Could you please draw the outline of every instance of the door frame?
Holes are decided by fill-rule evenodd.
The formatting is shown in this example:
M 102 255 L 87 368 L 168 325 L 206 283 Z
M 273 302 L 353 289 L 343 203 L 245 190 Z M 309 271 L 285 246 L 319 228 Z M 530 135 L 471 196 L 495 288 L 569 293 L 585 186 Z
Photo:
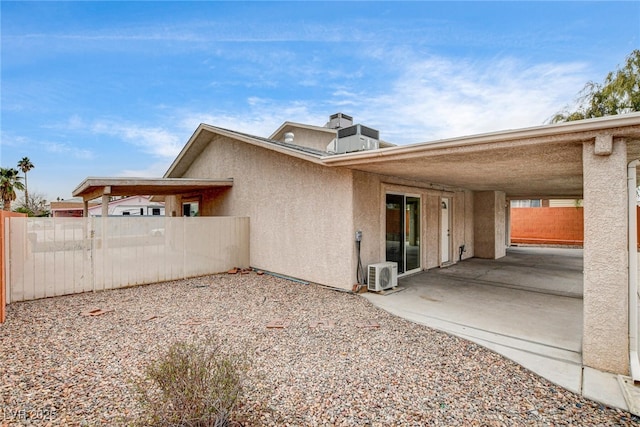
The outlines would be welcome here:
M 424 225 L 423 213 L 424 207 L 424 198 L 422 193 L 411 191 L 403 191 L 399 189 L 383 189 L 383 196 L 382 222 L 383 234 L 383 259 L 386 260 L 386 251 L 387 217 L 386 219 L 387 211 L 386 205 L 387 201 L 387 195 L 403 196 L 403 212 L 406 212 L 406 199 L 409 197 L 418 199 L 418 205 L 419 209 L 418 216 L 419 224 L 417 233 L 419 241 L 418 257 L 418 266 L 413 269 L 398 273 L 398 277 L 402 277 L 411 274 L 422 271 L 423 267 L 423 252 L 424 241 L 423 237 Z M 407 264 L 406 249 L 406 244 L 402 245 L 403 254 L 402 258 L 404 262 L 403 270 Z M 403 233 L 403 242 L 406 242 L 407 235 L 406 232 L 406 224 L 405 222 Z
M 445 194 L 447 195 L 441 195 L 439 199 L 439 219 L 438 242 L 438 249 L 439 265 L 440 267 L 450 265 L 454 263 L 452 257 L 453 229 L 452 225 L 453 215 L 453 195 Z M 446 202 L 447 218 L 447 224 L 448 228 L 447 232 L 448 244 L 448 256 L 446 262 L 443 258 L 443 241 L 442 241 L 444 232 L 443 228 L 444 224 L 443 217 L 443 207 Z

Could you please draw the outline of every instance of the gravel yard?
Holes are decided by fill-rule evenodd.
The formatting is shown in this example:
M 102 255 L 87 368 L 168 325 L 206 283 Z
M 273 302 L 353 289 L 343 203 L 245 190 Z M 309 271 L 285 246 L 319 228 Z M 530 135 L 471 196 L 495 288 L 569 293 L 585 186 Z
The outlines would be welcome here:
M 125 425 L 135 419 L 139 408 L 129 382 L 172 341 L 214 332 L 227 350 L 245 355 L 250 364 L 242 403 L 235 418 L 239 425 L 307 426 L 540 425 L 637 425 L 639 420 L 626 412 L 601 406 L 554 385 L 510 361 L 475 344 L 389 315 L 358 296 L 253 273 L 245 275 L 218 275 L 126 289 L 68 296 L 8 305 L 7 323 L 0 325 L 0 425 Z M 98 316 L 84 316 L 80 314 L 98 308 L 110 311 Z M 287 328 L 267 328 L 268 323 L 281 319 Z

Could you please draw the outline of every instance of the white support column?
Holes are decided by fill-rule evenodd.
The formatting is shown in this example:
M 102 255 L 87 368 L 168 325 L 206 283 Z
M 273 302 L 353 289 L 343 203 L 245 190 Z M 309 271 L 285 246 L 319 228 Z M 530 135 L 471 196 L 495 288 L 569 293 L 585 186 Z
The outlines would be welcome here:
M 638 271 L 637 206 L 637 168 L 640 164 L 640 160 L 633 160 L 628 165 L 627 173 L 628 205 L 628 222 L 629 226 L 628 239 L 628 245 L 629 283 L 628 288 L 629 308 L 629 350 L 630 374 L 635 384 L 640 383 L 640 360 L 638 357 Z
M 627 240 L 628 236 L 627 209 L 627 153 L 625 141 L 600 136 L 597 140 L 584 143 L 583 149 L 584 215 L 584 288 L 583 311 L 583 338 L 582 353 L 584 365 L 601 370 L 625 375 L 629 373 L 628 332 L 628 256 Z
M 108 217 L 108 212 L 110 197 L 111 191 L 111 187 L 109 186 L 105 186 L 103 191 L 102 200 L 102 217 L 104 218 Z
M 165 216 L 172 217 L 182 216 L 182 199 L 181 195 L 170 195 L 165 197 Z
M 109 205 L 110 197 L 109 195 L 103 195 L 102 198 L 102 202 L 101 213 L 102 217 L 106 218 L 108 215 L 108 209 Z

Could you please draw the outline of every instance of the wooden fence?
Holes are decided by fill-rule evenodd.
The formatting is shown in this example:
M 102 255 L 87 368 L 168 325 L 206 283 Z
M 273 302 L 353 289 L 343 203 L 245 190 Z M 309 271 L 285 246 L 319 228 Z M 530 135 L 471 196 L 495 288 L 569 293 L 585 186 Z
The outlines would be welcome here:
M 6 256 L 5 264 L 7 303 L 92 291 L 111 289 L 224 272 L 235 266 L 249 267 L 249 217 L 97 217 L 92 218 L 11 218 L 5 240 Z
M 573 245 L 583 245 L 584 235 L 583 207 L 537 207 L 535 208 L 511 208 L 511 243 L 518 243 Z

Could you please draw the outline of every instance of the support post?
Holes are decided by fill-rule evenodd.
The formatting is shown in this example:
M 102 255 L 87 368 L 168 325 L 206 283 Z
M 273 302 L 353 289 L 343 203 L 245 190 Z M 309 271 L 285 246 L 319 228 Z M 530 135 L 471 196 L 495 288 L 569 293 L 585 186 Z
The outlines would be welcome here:
M 584 221 L 584 262 L 583 339 L 582 352 L 584 365 L 601 370 L 625 375 L 629 374 L 628 333 L 628 254 L 627 241 L 629 228 L 627 218 L 627 149 L 624 140 L 613 139 L 610 155 L 597 143 L 609 140 L 600 136 L 598 140 L 583 143 Z
M 497 259 L 506 256 L 506 196 L 504 192 L 498 191 L 482 191 L 474 193 L 474 256 L 479 258 L 492 259 Z

